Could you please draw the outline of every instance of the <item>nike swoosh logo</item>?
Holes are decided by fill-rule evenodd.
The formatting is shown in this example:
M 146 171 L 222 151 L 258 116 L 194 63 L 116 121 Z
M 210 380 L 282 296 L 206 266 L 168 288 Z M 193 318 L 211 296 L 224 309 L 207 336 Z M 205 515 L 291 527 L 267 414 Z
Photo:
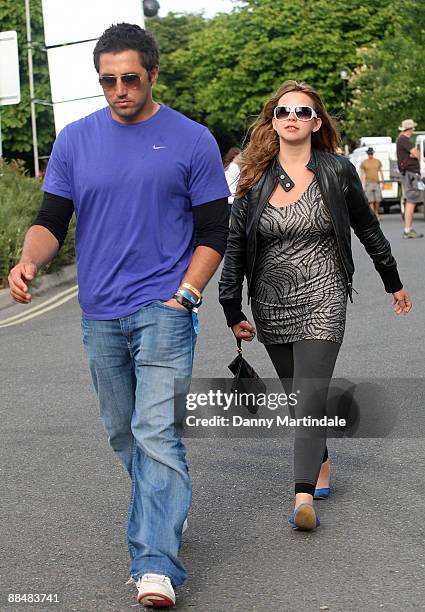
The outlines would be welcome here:
M 153 145 L 153 149 L 155 150 L 167 148 L 164 146 L 159 146 Z

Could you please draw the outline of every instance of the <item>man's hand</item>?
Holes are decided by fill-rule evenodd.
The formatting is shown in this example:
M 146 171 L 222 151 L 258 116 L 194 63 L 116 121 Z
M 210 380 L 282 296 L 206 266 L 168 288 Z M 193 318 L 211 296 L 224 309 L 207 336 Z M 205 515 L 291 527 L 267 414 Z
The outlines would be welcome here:
M 242 321 L 232 326 L 232 330 L 234 334 L 237 339 L 241 339 L 247 341 L 252 341 L 255 336 L 256 332 L 255 327 L 248 321 Z
M 12 298 L 17 302 L 24 304 L 31 302 L 32 297 L 28 290 L 28 286 L 37 274 L 37 267 L 34 263 L 28 262 L 26 263 L 20 262 L 11 270 L 8 277 L 8 281 Z
M 412 302 L 407 292 L 402 288 L 400 291 L 393 293 L 393 299 L 392 304 L 394 311 L 397 315 L 403 314 L 407 314 L 411 310 L 412 306 Z
M 173 298 L 165 302 L 162 302 L 166 305 L 173 308 L 182 310 L 186 312 L 190 312 L 189 311 L 186 307 L 182 305 Z
M 28 286 L 35 277 L 39 268 L 49 263 L 54 257 L 59 249 L 59 241 L 45 226 L 33 225 L 29 229 L 25 237 L 22 253 L 21 260 L 10 272 L 8 280 L 12 297 L 16 302 L 25 304 L 31 302 L 32 297 L 28 290 Z

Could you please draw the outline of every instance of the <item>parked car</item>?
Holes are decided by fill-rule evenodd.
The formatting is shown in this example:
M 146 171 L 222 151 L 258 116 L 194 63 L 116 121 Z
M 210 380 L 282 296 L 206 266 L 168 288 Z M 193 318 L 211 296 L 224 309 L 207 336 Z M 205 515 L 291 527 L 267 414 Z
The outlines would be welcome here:
M 420 172 L 422 177 L 424 177 L 425 175 L 425 133 L 423 132 L 416 132 L 415 145 L 415 146 L 419 151 L 421 156 L 420 157 Z

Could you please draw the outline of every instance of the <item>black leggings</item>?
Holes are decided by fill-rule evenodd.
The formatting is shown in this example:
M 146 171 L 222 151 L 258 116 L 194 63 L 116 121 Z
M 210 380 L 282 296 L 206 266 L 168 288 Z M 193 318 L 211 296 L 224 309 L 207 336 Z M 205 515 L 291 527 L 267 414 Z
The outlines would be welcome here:
M 297 392 L 298 401 L 291 416 L 298 418 L 309 416 L 313 418 L 322 418 L 326 413 L 326 404 L 328 389 L 340 347 L 339 343 L 323 340 L 301 340 L 293 343 L 266 345 L 265 347 L 271 359 L 278 376 L 283 382 L 286 393 Z M 328 457 L 326 442 L 326 428 L 313 428 L 296 427 L 294 450 L 294 465 L 295 493 L 305 492 L 313 495 L 321 465 Z

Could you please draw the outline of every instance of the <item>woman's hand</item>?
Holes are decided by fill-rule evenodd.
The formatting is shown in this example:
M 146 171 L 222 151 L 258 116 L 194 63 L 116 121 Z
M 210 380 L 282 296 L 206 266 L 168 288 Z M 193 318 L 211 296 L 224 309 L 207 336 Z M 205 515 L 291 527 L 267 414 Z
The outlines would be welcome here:
M 403 289 L 394 293 L 393 294 L 393 298 L 392 305 L 394 309 L 394 312 L 398 315 L 402 314 L 406 314 L 410 311 L 412 306 L 412 302 L 408 293 Z
M 237 339 L 241 339 L 247 341 L 252 341 L 255 336 L 256 332 L 255 328 L 250 322 L 245 320 L 238 323 L 232 326 L 232 330 L 234 334 Z

